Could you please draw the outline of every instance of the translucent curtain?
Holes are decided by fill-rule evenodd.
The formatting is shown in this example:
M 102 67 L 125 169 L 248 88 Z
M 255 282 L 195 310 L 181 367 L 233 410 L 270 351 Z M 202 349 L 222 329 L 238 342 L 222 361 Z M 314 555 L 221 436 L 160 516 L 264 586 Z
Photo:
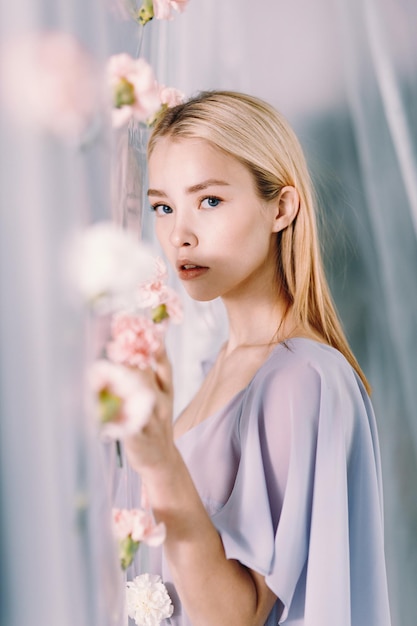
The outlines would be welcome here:
M 370 228 L 370 238 L 365 259 L 371 279 L 369 294 L 367 334 L 368 348 L 368 368 L 374 387 L 374 400 L 379 418 L 385 474 L 386 545 L 394 623 L 412 626 L 415 621 L 417 602 L 413 589 L 417 574 L 417 544 L 416 540 L 417 500 L 412 494 L 417 472 L 417 390 L 416 381 L 417 339 L 417 127 L 416 123 L 417 81 L 416 43 L 414 33 L 417 14 L 415 3 L 404 1 L 396 3 L 371 1 L 340 3 L 350 112 Z
M 338 0 L 296 1 L 292 3 L 254 3 L 248 0 L 231 0 L 226 5 L 203 0 L 190 3 L 186 13 L 170 25 L 162 47 L 167 81 L 190 94 L 202 89 L 220 88 L 242 90 L 267 99 L 286 115 L 296 130 L 307 154 L 318 194 L 327 273 L 348 337 L 373 387 L 373 400 L 377 413 L 383 460 L 386 528 L 386 548 L 393 623 L 397 626 L 414 626 L 417 609 L 417 597 L 413 590 L 417 576 L 417 501 L 414 494 L 417 475 L 417 388 L 416 381 L 417 339 L 417 255 L 416 222 L 417 91 L 416 6 L 412 0 Z M 180 348 L 172 355 L 177 368 L 184 368 L 178 382 L 184 400 L 191 391 L 183 363 L 195 374 L 202 357 L 219 343 L 223 321 L 216 304 L 199 310 L 187 303 L 189 316 L 178 340 Z M 199 344 L 191 340 L 198 330 Z
M 0 123 L 0 398 L 1 598 L 0 607 L 1 623 L 6 626 L 41 625 L 118 626 L 123 623 L 122 585 L 110 524 L 110 497 L 102 451 L 84 409 L 84 372 L 86 364 L 96 349 L 96 328 L 71 298 L 64 270 L 64 255 L 70 236 L 82 226 L 110 215 L 109 170 L 109 139 L 103 133 L 82 150 L 38 131 L 30 131 L 13 124 L 2 111 Z M 21 0 L 17 3 L 0 2 L 0 43 L 23 33 L 51 29 L 72 33 L 92 54 L 99 66 L 107 52 L 105 7 L 99 2 L 60 2 Z

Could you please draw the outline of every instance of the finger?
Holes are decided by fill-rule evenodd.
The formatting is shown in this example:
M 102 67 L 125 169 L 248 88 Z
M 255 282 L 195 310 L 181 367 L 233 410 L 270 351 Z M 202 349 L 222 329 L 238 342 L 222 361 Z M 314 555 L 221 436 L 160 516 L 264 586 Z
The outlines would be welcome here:
M 161 348 L 155 356 L 155 365 L 154 370 L 157 383 L 161 391 L 167 393 L 171 393 L 172 389 L 172 369 L 171 364 L 168 358 L 165 346 L 162 345 Z
M 155 376 L 154 371 L 152 367 L 149 366 L 144 368 L 135 368 L 137 375 L 145 385 L 151 389 L 155 389 Z

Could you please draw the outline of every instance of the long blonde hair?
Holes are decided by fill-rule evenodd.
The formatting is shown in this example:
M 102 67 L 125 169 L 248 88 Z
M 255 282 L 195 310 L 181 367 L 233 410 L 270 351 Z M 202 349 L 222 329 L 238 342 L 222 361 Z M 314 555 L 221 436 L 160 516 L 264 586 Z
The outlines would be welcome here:
M 160 137 L 205 139 L 213 145 L 237 159 L 252 172 L 260 197 L 267 201 L 277 198 L 283 186 L 292 186 L 297 189 L 300 199 L 299 211 L 294 221 L 277 235 L 277 273 L 279 282 L 287 298 L 291 312 L 296 322 L 304 328 L 317 334 L 327 343 L 340 351 L 356 371 L 369 392 L 369 384 L 348 344 L 330 294 L 322 263 L 317 230 L 312 184 L 303 152 L 298 139 L 284 118 L 272 107 L 260 99 L 240 93 L 224 91 L 214 91 L 202 93 L 186 102 L 166 111 L 157 121 L 148 143 L 148 157 Z

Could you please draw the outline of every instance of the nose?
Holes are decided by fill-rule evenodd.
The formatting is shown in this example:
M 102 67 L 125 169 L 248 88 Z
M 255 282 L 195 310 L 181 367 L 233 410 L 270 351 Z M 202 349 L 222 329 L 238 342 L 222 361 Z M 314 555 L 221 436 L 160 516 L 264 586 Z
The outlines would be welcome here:
M 185 217 L 181 217 L 177 216 L 170 235 L 170 242 L 173 246 L 177 248 L 186 247 L 195 247 L 198 243 L 198 239 L 196 234 L 191 224 Z

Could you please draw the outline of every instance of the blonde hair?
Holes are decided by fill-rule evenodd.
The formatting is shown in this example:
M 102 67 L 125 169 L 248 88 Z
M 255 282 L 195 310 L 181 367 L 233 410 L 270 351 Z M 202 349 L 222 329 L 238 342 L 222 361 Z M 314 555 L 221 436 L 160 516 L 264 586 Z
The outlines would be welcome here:
M 240 93 L 224 91 L 214 91 L 202 93 L 186 102 L 166 111 L 157 121 L 148 143 L 148 156 L 150 156 L 157 141 L 162 137 L 203 139 L 237 159 L 252 172 L 260 197 L 267 201 L 277 198 L 283 186 L 292 186 L 297 189 L 300 199 L 299 211 L 292 223 L 277 234 L 277 275 L 295 321 L 304 328 L 317 334 L 327 343 L 340 351 L 356 371 L 369 392 L 369 384 L 348 344 L 330 294 L 321 258 L 313 197 L 313 188 L 303 151 L 296 136 L 284 118 L 272 107 L 260 99 Z

